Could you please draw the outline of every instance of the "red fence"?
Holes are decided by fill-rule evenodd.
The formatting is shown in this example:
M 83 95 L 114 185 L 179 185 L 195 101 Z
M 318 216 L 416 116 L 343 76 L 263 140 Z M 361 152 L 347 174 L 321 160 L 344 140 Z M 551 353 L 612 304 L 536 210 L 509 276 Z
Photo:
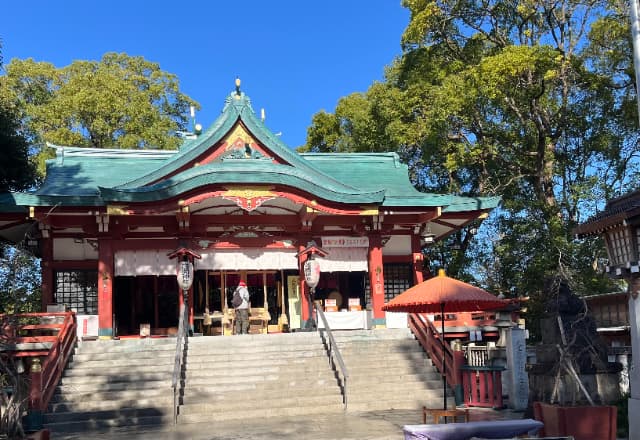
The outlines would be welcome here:
M 488 407 L 496 409 L 500 409 L 504 407 L 502 395 L 501 372 L 505 369 L 501 367 L 462 366 L 461 371 L 464 394 L 464 404 L 477 407 Z
M 68 360 L 75 346 L 77 325 L 75 314 L 71 312 L 63 313 L 35 313 L 8 315 L 0 315 L 0 319 L 3 323 L 3 329 L 14 348 L 10 356 L 19 357 L 32 360 L 29 374 L 31 383 L 29 395 L 29 405 L 30 411 L 40 412 L 45 410 L 58 383 Z M 20 349 L 20 344 L 46 344 L 51 343 L 50 348 L 40 347 Z M 46 321 L 62 321 L 51 323 Z

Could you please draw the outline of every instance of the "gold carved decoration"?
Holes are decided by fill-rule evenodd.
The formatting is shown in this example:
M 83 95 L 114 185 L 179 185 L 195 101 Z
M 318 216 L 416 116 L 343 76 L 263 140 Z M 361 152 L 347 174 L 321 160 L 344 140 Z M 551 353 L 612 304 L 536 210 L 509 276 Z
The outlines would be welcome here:
M 107 205 L 107 215 L 129 215 L 130 211 L 125 208 L 125 206 L 111 205 Z
M 275 194 L 272 192 L 273 188 L 272 186 L 259 187 L 251 186 L 253 187 L 238 186 L 236 187 L 226 187 L 227 191 L 222 194 L 223 197 L 239 197 L 249 199 L 260 197 L 275 197 Z
M 221 194 L 224 199 L 232 201 L 237 204 L 240 208 L 246 211 L 253 211 L 266 201 L 276 198 L 276 194 L 271 191 L 273 187 L 245 187 L 240 186 L 236 187 L 227 187 L 227 191 Z
M 254 137 L 249 134 L 241 124 L 237 124 L 233 130 L 223 139 L 223 143 L 226 143 L 226 150 L 243 147 L 247 144 L 257 143 Z

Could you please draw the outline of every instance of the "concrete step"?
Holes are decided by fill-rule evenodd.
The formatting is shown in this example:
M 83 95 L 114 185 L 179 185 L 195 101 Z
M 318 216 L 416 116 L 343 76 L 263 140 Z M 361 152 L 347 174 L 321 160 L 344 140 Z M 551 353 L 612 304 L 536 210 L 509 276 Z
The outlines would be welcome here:
M 152 373 L 173 373 L 174 366 L 173 363 L 173 359 L 169 362 L 162 362 L 156 361 L 155 363 L 142 365 L 138 364 L 132 365 L 103 366 L 91 368 L 85 365 L 81 367 L 75 367 L 67 368 L 64 373 L 64 377 L 90 377 L 109 376 L 128 375 L 126 374 L 142 375 Z
M 216 385 L 239 384 L 257 384 L 273 382 L 288 383 L 294 381 L 298 383 L 305 381 L 310 384 L 319 381 L 324 381 L 335 380 L 334 376 L 328 367 L 324 370 L 310 371 L 303 375 L 289 375 L 286 371 L 267 374 L 242 375 L 242 376 L 231 374 L 224 376 L 209 376 L 211 377 L 196 376 L 188 377 L 185 381 L 188 386 L 207 385 L 211 386 Z
M 342 404 L 342 396 L 338 393 L 330 394 L 294 397 L 282 397 L 275 399 L 262 400 L 251 394 L 236 394 L 225 396 L 225 398 L 212 401 L 192 403 L 186 403 L 181 406 L 180 413 L 194 415 L 203 413 L 208 414 L 216 412 L 241 412 L 245 411 L 262 410 L 266 405 L 271 409 L 281 408 L 314 407 L 330 406 Z
M 129 387 L 123 390 L 117 391 L 105 391 L 99 390 L 92 392 L 65 392 L 61 393 L 59 389 L 54 393 L 50 402 L 51 404 L 60 403 L 68 403 L 73 404 L 86 402 L 92 400 L 99 400 L 103 401 L 112 400 L 137 400 L 156 397 L 161 398 L 172 393 L 172 387 L 168 390 L 166 386 L 162 386 L 164 387 L 132 389 Z
M 156 407 L 159 406 L 166 408 L 172 408 L 173 402 L 173 394 L 171 389 L 164 391 L 164 395 L 148 396 L 149 397 L 130 399 L 107 399 L 94 397 L 93 399 L 86 399 L 83 401 L 50 403 L 48 413 L 85 412 L 111 411 L 126 408 Z
M 260 362 L 272 360 L 277 360 L 285 358 L 326 358 L 326 350 L 319 348 L 313 350 L 309 349 L 287 352 L 269 351 L 271 352 L 258 351 L 254 352 L 249 349 L 243 351 L 231 350 L 225 353 L 196 353 L 189 351 L 188 364 L 200 363 L 208 363 L 213 361 L 218 362 L 249 362 L 253 361 Z
M 69 366 L 86 366 L 86 368 L 91 368 L 95 365 L 130 365 L 141 360 L 147 361 L 152 360 L 160 360 L 165 361 L 174 358 L 175 354 L 175 348 L 171 350 L 155 351 L 148 351 L 136 352 L 124 351 L 92 353 L 87 354 L 83 353 L 74 354 Z M 130 358 L 122 355 L 125 353 L 130 353 L 135 356 Z
M 243 419 L 248 421 L 256 419 L 279 417 L 287 417 L 305 415 L 313 415 L 321 413 L 325 414 L 334 413 L 343 413 L 343 403 L 338 404 L 308 407 L 306 406 L 275 408 L 271 408 L 265 401 L 264 408 L 255 410 L 226 412 L 198 413 L 194 414 L 184 413 L 180 413 L 178 423 L 201 423 L 205 422 L 212 423 L 231 420 Z
M 74 375 L 62 377 L 59 383 L 62 386 L 87 385 L 102 386 L 106 384 L 123 383 L 132 384 L 130 383 L 161 382 L 166 382 L 167 380 L 171 380 L 173 372 L 171 371 L 160 371 L 156 373 L 150 372 L 141 373 L 135 372 L 128 374 L 99 375 L 93 376 Z
M 191 364 L 187 368 L 186 375 L 187 380 L 194 378 L 209 378 L 213 379 L 233 377 L 240 377 L 241 380 L 246 380 L 243 378 L 258 377 L 265 375 L 282 374 L 289 376 L 316 374 L 320 372 L 326 373 L 328 369 L 326 362 L 321 363 L 313 362 L 291 362 L 289 365 L 285 364 L 279 364 L 273 365 L 269 364 L 263 365 L 243 367 L 241 371 L 233 370 L 216 363 L 214 368 L 204 369 L 206 368 L 194 368 Z
M 373 384 L 382 384 L 389 383 L 393 384 L 402 383 L 423 383 L 432 386 L 442 382 L 440 374 L 436 372 L 427 373 L 423 372 L 418 372 L 396 375 L 394 370 L 394 375 L 384 374 L 373 376 L 365 376 L 349 374 L 348 382 L 349 386 L 362 386 L 369 387 Z
M 130 390 L 138 390 L 162 388 L 171 388 L 171 379 L 142 382 L 123 377 L 120 381 L 115 382 L 97 383 L 93 382 L 81 383 L 71 383 L 67 385 L 64 384 L 58 385 L 56 392 L 63 394 L 67 394 L 97 392 L 108 392 Z
M 305 378 L 268 381 L 257 383 L 252 383 L 242 382 L 219 384 L 186 382 L 184 393 L 185 399 L 192 395 L 213 394 L 219 393 L 264 390 L 281 390 L 285 389 L 292 395 L 304 394 L 306 390 L 313 390 L 318 389 L 317 387 L 330 389 L 334 387 L 338 389 L 337 383 L 335 377 L 328 377 L 324 379 L 318 378 L 312 380 Z
M 82 436 L 85 432 L 108 431 L 113 428 L 139 426 L 167 426 L 173 424 L 173 413 L 169 415 L 161 414 L 150 416 L 131 416 L 124 414 L 116 418 L 109 418 L 105 419 L 91 413 L 79 413 L 83 420 L 65 421 L 45 421 L 44 428 L 48 429 L 54 434 L 53 439 L 56 433 L 81 433 Z
M 173 410 L 171 405 L 167 406 L 157 406 L 129 408 L 119 408 L 117 409 L 89 411 L 85 410 L 77 412 L 72 412 L 50 413 L 45 414 L 45 423 L 70 423 L 88 420 L 130 420 L 134 422 L 139 418 L 150 417 L 160 417 L 169 415 L 173 416 Z
M 230 389 L 226 390 L 203 388 L 191 389 L 186 393 L 182 399 L 185 405 L 202 404 L 213 404 L 218 405 L 229 402 L 240 402 L 247 405 L 247 401 L 264 403 L 266 402 L 271 405 L 278 406 L 278 402 L 283 400 L 296 399 L 299 403 L 301 399 L 306 399 L 312 397 L 320 399 L 342 399 L 340 389 L 336 387 L 325 386 L 312 388 L 308 386 L 306 387 L 290 387 L 286 386 L 258 388 Z

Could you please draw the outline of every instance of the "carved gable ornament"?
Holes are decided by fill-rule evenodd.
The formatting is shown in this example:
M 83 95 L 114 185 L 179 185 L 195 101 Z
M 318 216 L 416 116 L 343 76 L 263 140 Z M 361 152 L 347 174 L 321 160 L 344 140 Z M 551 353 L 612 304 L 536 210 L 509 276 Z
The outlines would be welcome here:
M 270 158 L 266 157 L 257 149 L 252 146 L 258 145 L 255 138 L 246 131 L 246 130 L 241 124 L 237 124 L 234 129 L 230 131 L 228 135 L 223 139 L 223 143 L 225 151 L 221 156 L 221 160 L 232 159 L 249 159 L 270 160 Z

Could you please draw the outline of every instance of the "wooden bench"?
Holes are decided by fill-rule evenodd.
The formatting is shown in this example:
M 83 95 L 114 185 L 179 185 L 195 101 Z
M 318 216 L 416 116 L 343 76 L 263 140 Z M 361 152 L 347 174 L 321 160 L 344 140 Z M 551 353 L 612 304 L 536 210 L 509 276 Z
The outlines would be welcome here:
M 469 409 L 443 409 L 431 408 L 423 407 L 423 424 L 427 424 L 427 419 L 428 415 L 432 419 L 431 423 L 435 424 L 439 424 L 441 418 L 445 418 L 445 422 L 451 421 L 452 422 L 459 422 L 457 421 L 468 422 L 469 420 Z

